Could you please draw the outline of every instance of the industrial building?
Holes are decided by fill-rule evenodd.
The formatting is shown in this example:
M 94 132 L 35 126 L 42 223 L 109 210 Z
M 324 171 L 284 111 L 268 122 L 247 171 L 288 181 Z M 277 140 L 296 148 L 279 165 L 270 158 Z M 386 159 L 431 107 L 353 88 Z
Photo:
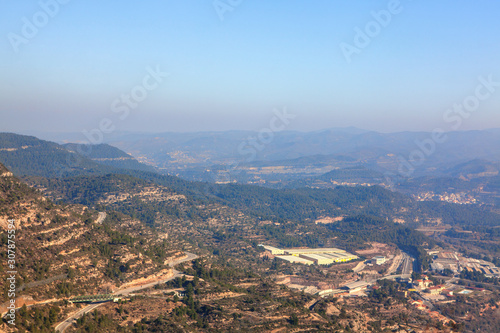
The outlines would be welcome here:
M 281 255 L 285 254 L 284 250 L 271 246 L 266 245 L 262 244 L 257 245 L 261 247 L 262 247 L 266 250 L 271 252 L 272 255 Z
M 369 282 L 363 281 L 357 281 L 345 285 L 345 286 L 341 288 L 344 289 L 348 291 L 350 293 L 354 293 L 363 290 L 367 289 L 368 286 L 371 285 Z
M 306 259 L 314 261 L 316 264 L 321 265 L 328 265 L 334 263 L 346 262 L 352 260 L 357 259 L 358 257 L 354 255 L 353 255 L 346 252 L 342 253 L 333 253 L 311 254 L 300 254 L 299 256 Z
M 322 256 L 333 259 L 333 261 L 337 263 L 341 262 L 345 262 L 353 260 L 358 259 L 358 256 L 345 252 L 341 252 L 343 253 L 325 253 L 320 255 Z
M 314 264 L 314 262 L 310 260 L 296 256 L 288 255 L 283 255 L 279 256 L 276 256 L 276 258 L 292 263 L 299 263 L 303 264 L 310 265 Z
M 301 253 L 300 258 L 302 258 L 313 261 L 315 264 L 322 265 L 328 265 L 334 263 L 334 260 L 331 258 L 317 254 L 302 254 Z
M 298 256 L 302 254 L 315 254 L 336 253 L 346 253 L 346 251 L 340 249 L 334 248 L 317 248 L 313 249 L 286 249 L 284 250 L 285 254 Z
M 372 263 L 379 265 L 381 265 L 385 263 L 386 261 L 386 257 L 384 256 L 376 256 L 372 258 Z
M 262 244 L 258 245 L 262 247 L 278 258 L 290 262 L 309 264 L 327 265 L 335 263 L 346 262 L 357 259 L 357 256 L 337 248 L 317 248 L 311 249 L 307 248 L 303 249 L 282 249 Z

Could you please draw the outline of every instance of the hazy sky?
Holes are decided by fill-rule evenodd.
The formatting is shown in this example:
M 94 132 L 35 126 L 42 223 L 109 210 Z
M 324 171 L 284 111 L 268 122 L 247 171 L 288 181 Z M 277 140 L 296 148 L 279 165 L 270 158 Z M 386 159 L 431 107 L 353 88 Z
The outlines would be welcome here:
M 285 108 L 297 117 L 291 121 L 287 129 L 306 130 L 350 126 L 382 131 L 453 129 L 461 130 L 500 127 L 500 84 L 482 84 L 480 79 L 500 82 L 500 3 L 496 1 L 445 0 L 365 1 L 226 0 L 130 1 L 63 0 L 21 1 L 1 0 L 0 23 L 0 131 L 20 132 L 34 130 L 81 132 L 102 126 L 116 130 L 159 131 L 188 131 L 237 129 L 258 130 L 268 125 L 275 108 Z M 471 112 L 446 111 L 456 103 L 466 103 Z

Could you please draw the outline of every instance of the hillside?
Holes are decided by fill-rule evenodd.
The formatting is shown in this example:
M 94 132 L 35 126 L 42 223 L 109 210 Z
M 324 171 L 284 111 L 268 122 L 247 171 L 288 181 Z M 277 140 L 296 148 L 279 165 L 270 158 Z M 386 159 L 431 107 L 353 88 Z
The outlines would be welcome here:
M 113 209 L 138 218 L 143 222 L 149 225 L 154 225 L 158 214 L 164 213 L 171 216 L 183 216 L 185 211 L 196 211 L 195 206 L 184 195 L 177 193 L 170 189 L 145 180 L 126 175 L 108 174 L 108 175 L 88 177 L 83 176 L 71 178 L 57 179 L 36 179 L 36 186 L 48 196 L 54 199 L 70 203 L 101 207 L 108 209 Z
M 190 279 L 177 279 L 140 292 L 138 297 L 130 297 L 122 304 L 105 304 L 98 312 L 84 316 L 71 328 L 86 331 L 210 331 L 244 331 L 257 328 L 264 330 L 289 328 L 295 317 L 299 318 L 299 328 L 344 329 L 354 317 L 360 331 L 371 331 L 377 321 L 392 318 L 389 313 L 377 313 L 378 298 L 370 294 L 369 298 L 353 303 L 322 302 L 314 296 L 298 292 L 278 284 L 284 278 L 295 279 L 305 286 L 332 287 L 324 284 L 325 279 L 334 285 L 363 276 L 352 271 L 361 262 L 353 262 L 325 267 L 284 264 L 264 256 L 258 244 L 270 244 L 280 247 L 337 247 L 352 252 L 369 251 L 372 243 L 384 243 L 394 254 L 404 251 L 415 257 L 415 270 L 427 269 L 430 259 L 425 249 L 444 244 L 413 229 L 421 225 L 453 225 L 455 229 L 440 236 L 461 245 L 453 236 L 464 228 L 481 229 L 481 236 L 498 226 L 498 217 L 479 206 L 459 206 L 447 203 L 417 202 L 408 197 L 377 186 L 336 187 L 328 189 L 303 188 L 280 190 L 237 184 L 224 185 L 190 182 L 174 177 L 147 172 L 121 169 L 118 173 L 99 174 L 60 178 L 26 177 L 41 193 L 21 183 L 10 175 L 3 176 L 4 208 L 6 213 L 15 212 L 14 218 L 21 221 L 21 229 L 29 232 L 20 234 L 19 245 L 31 249 L 18 258 L 23 265 L 20 281 L 26 285 L 21 294 L 42 300 L 57 294 L 57 302 L 40 311 L 59 313 L 54 321 L 64 318 L 76 308 L 61 301 L 72 295 L 108 292 L 132 280 L 169 271 L 166 261 L 184 251 L 197 252 L 202 258 L 178 268 L 190 275 Z M 403 316 L 417 317 L 414 326 L 439 325 L 427 316 L 415 316 L 415 309 L 404 308 L 404 300 L 394 298 L 389 302 Z M 36 323 L 37 312 L 26 311 L 27 322 Z M 326 307 L 342 307 L 344 314 L 324 312 Z M 186 294 L 183 299 L 174 297 L 171 290 L 183 290 Z M 108 213 L 102 224 L 98 222 L 98 212 Z M 386 268 L 369 274 L 383 275 Z M 477 247 L 489 244 L 474 240 Z M 350 170 L 354 175 L 365 170 Z M 37 164 L 36 158 L 27 162 Z M 13 216 L 1 215 L 4 220 Z
M 105 172 L 111 172 L 112 168 L 101 165 L 81 155 L 70 152 L 63 147 L 55 143 L 38 139 L 34 137 L 20 135 L 9 133 L 0 133 L 0 161 L 17 176 L 27 176 L 58 177 L 81 174 L 97 174 Z
M 88 145 L 69 143 L 62 146 L 68 150 L 75 153 L 79 153 L 84 155 L 88 158 L 97 163 L 110 166 L 121 169 L 126 169 L 146 171 L 155 172 L 154 168 L 138 162 L 135 158 L 115 147 L 106 144 L 92 145 Z
M 56 143 L 42 140 L 35 137 L 21 135 L 10 133 L 0 133 L 0 161 L 17 176 L 62 177 L 120 172 L 121 168 L 146 171 L 154 171 L 154 169 L 140 163 L 132 157 L 116 148 L 106 145 L 89 146 L 70 144 L 62 146 Z
M 184 182 L 171 181 L 171 177 L 156 175 L 148 180 L 142 179 L 127 175 L 86 176 L 57 179 L 30 178 L 30 182 L 42 190 L 53 199 L 93 206 L 107 206 L 133 216 L 140 217 L 143 222 L 153 224 L 157 213 L 162 212 L 177 216 L 183 216 L 187 212 L 191 217 L 201 214 L 199 208 L 206 204 L 214 204 L 226 206 L 257 218 L 276 220 L 291 220 L 301 222 L 311 222 L 323 216 L 340 216 L 362 214 L 387 217 L 388 219 L 401 218 L 409 223 L 425 216 L 425 212 L 420 215 L 414 215 L 418 205 L 408 197 L 377 187 L 339 187 L 324 190 L 303 188 L 299 189 L 278 190 L 245 185 L 221 185 L 190 183 L 186 188 Z
M 285 187 L 290 188 L 311 187 L 318 188 L 332 188 L 340 184 L 359 184 L 382 185 L 386 182 L 384 174 L 361 166 L 354 166 L 352 167 L 335 169 L 319 176 L 300 179 L 291 182 Z
M 200 202 L 178 194 L 166 187 L 128 176 L 118 175 L 107 175 L 50 180 L 46 180 L 47 187 L 44 192 L 51 195 L 71 196 L 75 202 L 90 198 L 102 209 L 129 210 L 131 215 L 135 214 L 142 219 L 145 211 L 155 212 L 154 221 L 155 234 L 169 234 L 169 239 L 184 240 L 204 254 L 203 258 L 183 268 L 193 279 L 178 279 L 145 292 L 120 305 L 108 304 L 99 309 L 98 313 L 85 316 L 75 325 L 83 330 L 117 331 L 120 322 L 135 318 L 122 327 L 125 332 L 140 330 L 148 332 L 185 330 L 216 331 L 247 331 L 259 327 L 264 330 L 281 329 L 288 327 L 293 316 L 300 318 L 300 326 L 304 329 L 318 327 L 345 327 L 348 319 L 335 316 L 318 317 L 321 307 L 308 310 L 307 304 L 313 300 L 313 296 L 297 292 L 276 283 L 283 274 L 294 274 L 307 276 L 308 283 L 320 283 L 325 277 L 325 272 L 315 267 L 295 267 L 266 259 L 256 244 L 263 242 L 285 247 L 340 247 L 351 251 L 367 247 L 366 241 L 387 241 L 392 235 L 399 246 L 416 255 L 422 265 L 428 265 L 422 245 L 434 244 L 427 237 L 407 227 L 382 219 L 366 216 L 348 218 L 337 226 L 325 226 L 301 217 L 301 222 L 289 221 L 274 217 L 275 223 L 257 215 L 266 200 L 279 198 L 281 191 L 267 190 L 261 198 L 256 190 L 263 188 L 239 186 L 225 186 L 227 192 L 213 193 L 217 198 L 244 207 L 242 202 L 231 200 L 232 196 L 250 195 L 249 189 L 254 195 L 246 207 L 257 204 L 251 216 L 217 202 Z M 369 319 L 357 314 L 357 304 L 344 305 L 344 311 L 357 318 L 360 326 L 367 330 L 372 320 L 386 317 L 372 314 Z M 358 262 L 354 262 L 328 268 L 329 276 L 335 275 L 337 279 L 352 278 L 350 271 Z M 366 199 L 354 190 L 348 197 L 341 191 L 339 195 L 348 201 L 358 197 L 354 204 L 366 203 Z M 307 196 L 298 192 L 284 195 L 283 202 L 290 200 L 305 200 Z M 181 300 L 171 296 L 172 288 L 186 289 L 186 296 Z M 376 308 L 376 302 L 371 299 L 364 304 L 367 309 Z M 305 214 L 302 207 L 295 210 L 295 214 Z M 395 200 L 387 190 L 381 196 L 389 196 L 390 200 Z M 273 208 L 276 213 L 281 210 L 280 204 Z M 176 210 L 168 210 L 169 205 L 174 205 Z M 426 320 L 418 320 L 422 325 Z
M 1 175 L 6 177 L 8 172 L 10 171 L 2 164 L 0 164 L 0 175 Z
M 164 262 L 177 253 L 174 243 L 169 242 L 135 219 L 109 211 L 105 220 L 99 222 L 97 212 L 81 205 L 57 205 L 47 199 L 37 191 L 22 183 L 16 178 L 6 173 L 6 168 L 0 164 L 0 211 L 0 227 L 3 231 L 1 235 L 0 259 L 7 262 L 7 238 L 8 220 L 14 220 L 16 253 L 15 258 L 16 264 L 17 304 L 22 305 L 52 299 L 50 307 L 60 310 L 64 300 L 71 296 L 111 292 L 124 283 L 158 274 L 166 276 L 172 272 Z M 7 289 L 3 289 L 0 305 L 7 301 Z M 0 272 L 0 278 L 5 281 L 7 273 L 3 268 Z M 65 306 L 63 313 L 71 312 L 75 308 Z
M 0 135 L 3 149 L 0 153 L 0 160 L 7 160 L 13 166 L 14 174 L 29 177 L 30 184 L 40 186 L 49 190 L 52 199 L 93 206 L 101 205 L 109 195 L 119 196 L 132 189 L 139 184 L 143 187 L 161 187 L 158 191 L 187 197 L 180 201 L 158 200 L 146 201 L 131 197 L 126 200 L 119 201 L 108 207 L 139 218 L 150 225 L 155 224 L 157 209 L 170 216 L 199 215 L 198 205 L 208 203 L 216 203 L 259 218 L 270 219 L 288 219 L 296 221 L 312 221 L 325 216 L 331 217 L 364 214 L 405 221 L 410 224 L 423 223 L 437 219 L 451 225 L 478 225 L 483 224 L 494 225 L 498 215 L 490 213 L 488 207 L 472 206 L 465 208 L 442 202 L 432 203 L 416 202 L 405 196 L 376 186 L 368 187 L 336 187 L 325 189 L 302 188 L 278 190 L 255 186 L 231 184 L 227 185 L 185 181 L 177 177 L 139 170 L 123 169 L 100 165 L 90 159 L 69 151 L 57 144 L 30 137 L 4 133 Z M 334 179 L 354 179 L 358 181 L 380 176 L 377 172 L 361 167 L 334 170 L 316 179 L 325 183 Z M 448 189 L 450 183 L 423 179 L 406 188 L 407 194 L 416 194 L 417 190 Z M 123 158 L 129 155 L 109 146 L 103 145 L 93 148 L 93 157 L 104 156 L 111 158 Z M 59 159 L 76 158 L 81 158 L 82 163 L 74 167 L 66 163 L 65 176 L 79 175 L 75 177 L 61 178 L 60 166 L 55 162 Z M 456 185 L 462 189 L 472 184 L 463 180 L 455 180 Z M 402 190 L 412 179 L 398 185 Z M 495 180 L 494 176 L 480 179 Z M 70 145 L 68 147 L 78 150 L 78 146 Z M 425 183 L 432 184 L 431 188 L 425 187 Z M 140 179 L 150 184 L 140 183 Z M 474 188 L 479 188 L 481 184 L 476 184 Z
M 353 187 L 337 186 L 325 189 L 303 188 L 278 190 L 256 186 L 232 184 L 211 184 L 186 181 L 176 177 L 147 172 L 121 169 L 119 174 L 111 174 L 99 176 L 83 176 L 54 179 L 35 177 L 27 178 L 31 184 L 47 190 L 52 199 L 94 206 L 100 205 L 111 196 L 119 197 L 127 193 L 141 193 L 140 188 L 150 187 L 149 191 L 156 187 L 153 191 L 166 192 L 176 195 L 183 195 L 186 199 L 181 201 L 184 207 L 179 211 L 178 201 L 158 200 L 152 197 L 147 201 L 129 195 L 127 200 L 118 200 L 112 207 L 130 215 L 140 217 L 144 222 L 152 224 L 158 209 L 171 215 L 182 216 L 180 212 L 185 211 L 195 215 L 200 214 L 197 207 L 201 204 L 220 204 L 259 218 L 278 220 L 287 219 L 298 221 L 313 221 L 321 217 L 363 214 L 405 221 L 411 225 L 439 219 L 448 224 L 455 225 L 495 225 L 499 215 L 490 212 L 491 208 L 474 205 L 463 207 L 445 202 L 428 203 L 415 201 L 405 195 L 376 186 L 357 186 Z M 405 182 L 399 187 L 409 193 L 423 185 L 426 181 L 421 181 L 405 189 Z M 347 172 L 364 173 L 363 169 L 354 169 Z
M 457 177 L 468 180 L 477 178 L 497 176 L 500 170 L 500 162 L 492 162 L 487 160 L 475 159 L 465 163 L 461 163 L 453 167 L 445 172 L 451 176 Z

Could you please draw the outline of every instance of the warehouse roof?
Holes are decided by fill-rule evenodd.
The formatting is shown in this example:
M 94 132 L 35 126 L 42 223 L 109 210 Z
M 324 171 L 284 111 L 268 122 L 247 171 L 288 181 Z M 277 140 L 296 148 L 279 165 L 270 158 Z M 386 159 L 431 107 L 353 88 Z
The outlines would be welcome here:
M 260 246 L 266 249 L 266 250 L 275 251 L 283 251 L 280 249 L 272 246 L 261 244 L 258 245 Z
M 314 249 L 284 249 L 285 252 L 291 254 L 308 254 L 333 253 L 345 253 L 346 251 L 336 248 L 316 248 Z
M 370 285 L 370 283 L 365 281 L 357 281 L 345 285 L 344 288 L 351 289 L 351 290 L 354 289 L 365 287 L 369 285 Z
M 278 256 L 274 257 L 277 258 L 294 263 L 301 263 L 309 265 L 314 264 L 314 262 L 310 260 L 305 259 L 300 257 L 288 255 L 283 255 L 282 256 Z
M 302 254 L 308 258 L 316 260 L 334 260 L 331 258 L 329 258 L 320 254 Z

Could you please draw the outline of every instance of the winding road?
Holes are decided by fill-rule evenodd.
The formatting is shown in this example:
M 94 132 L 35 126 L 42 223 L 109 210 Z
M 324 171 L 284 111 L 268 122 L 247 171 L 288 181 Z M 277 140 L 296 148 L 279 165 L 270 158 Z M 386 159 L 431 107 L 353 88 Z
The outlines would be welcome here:
M 153 282 L 146 284 L 116 290 L 112 295 L 121 296 L 126 296 L 134 292 L 152 287 L 158 284 L 165 283 L 178 277 L 182 277 L 183 273 L 174 269 L 173 270 L 173 275 L 166 279 Z M 98 303 L 96 304 L 91 304 L 81 309 L 74 313 L 64 321 L 58 324 L 55 328 L 56 332 L 63 332 L 70 326 L 79 318 L 85 314 L 90 312 L 105 303 Z M 169 263 L 170 268 L 180 264 L 184 262 L 190 261 L 199 257 L 195 254 L 186 252 L 185 253 L 187 257 L 182 259 L 176 260 Z

